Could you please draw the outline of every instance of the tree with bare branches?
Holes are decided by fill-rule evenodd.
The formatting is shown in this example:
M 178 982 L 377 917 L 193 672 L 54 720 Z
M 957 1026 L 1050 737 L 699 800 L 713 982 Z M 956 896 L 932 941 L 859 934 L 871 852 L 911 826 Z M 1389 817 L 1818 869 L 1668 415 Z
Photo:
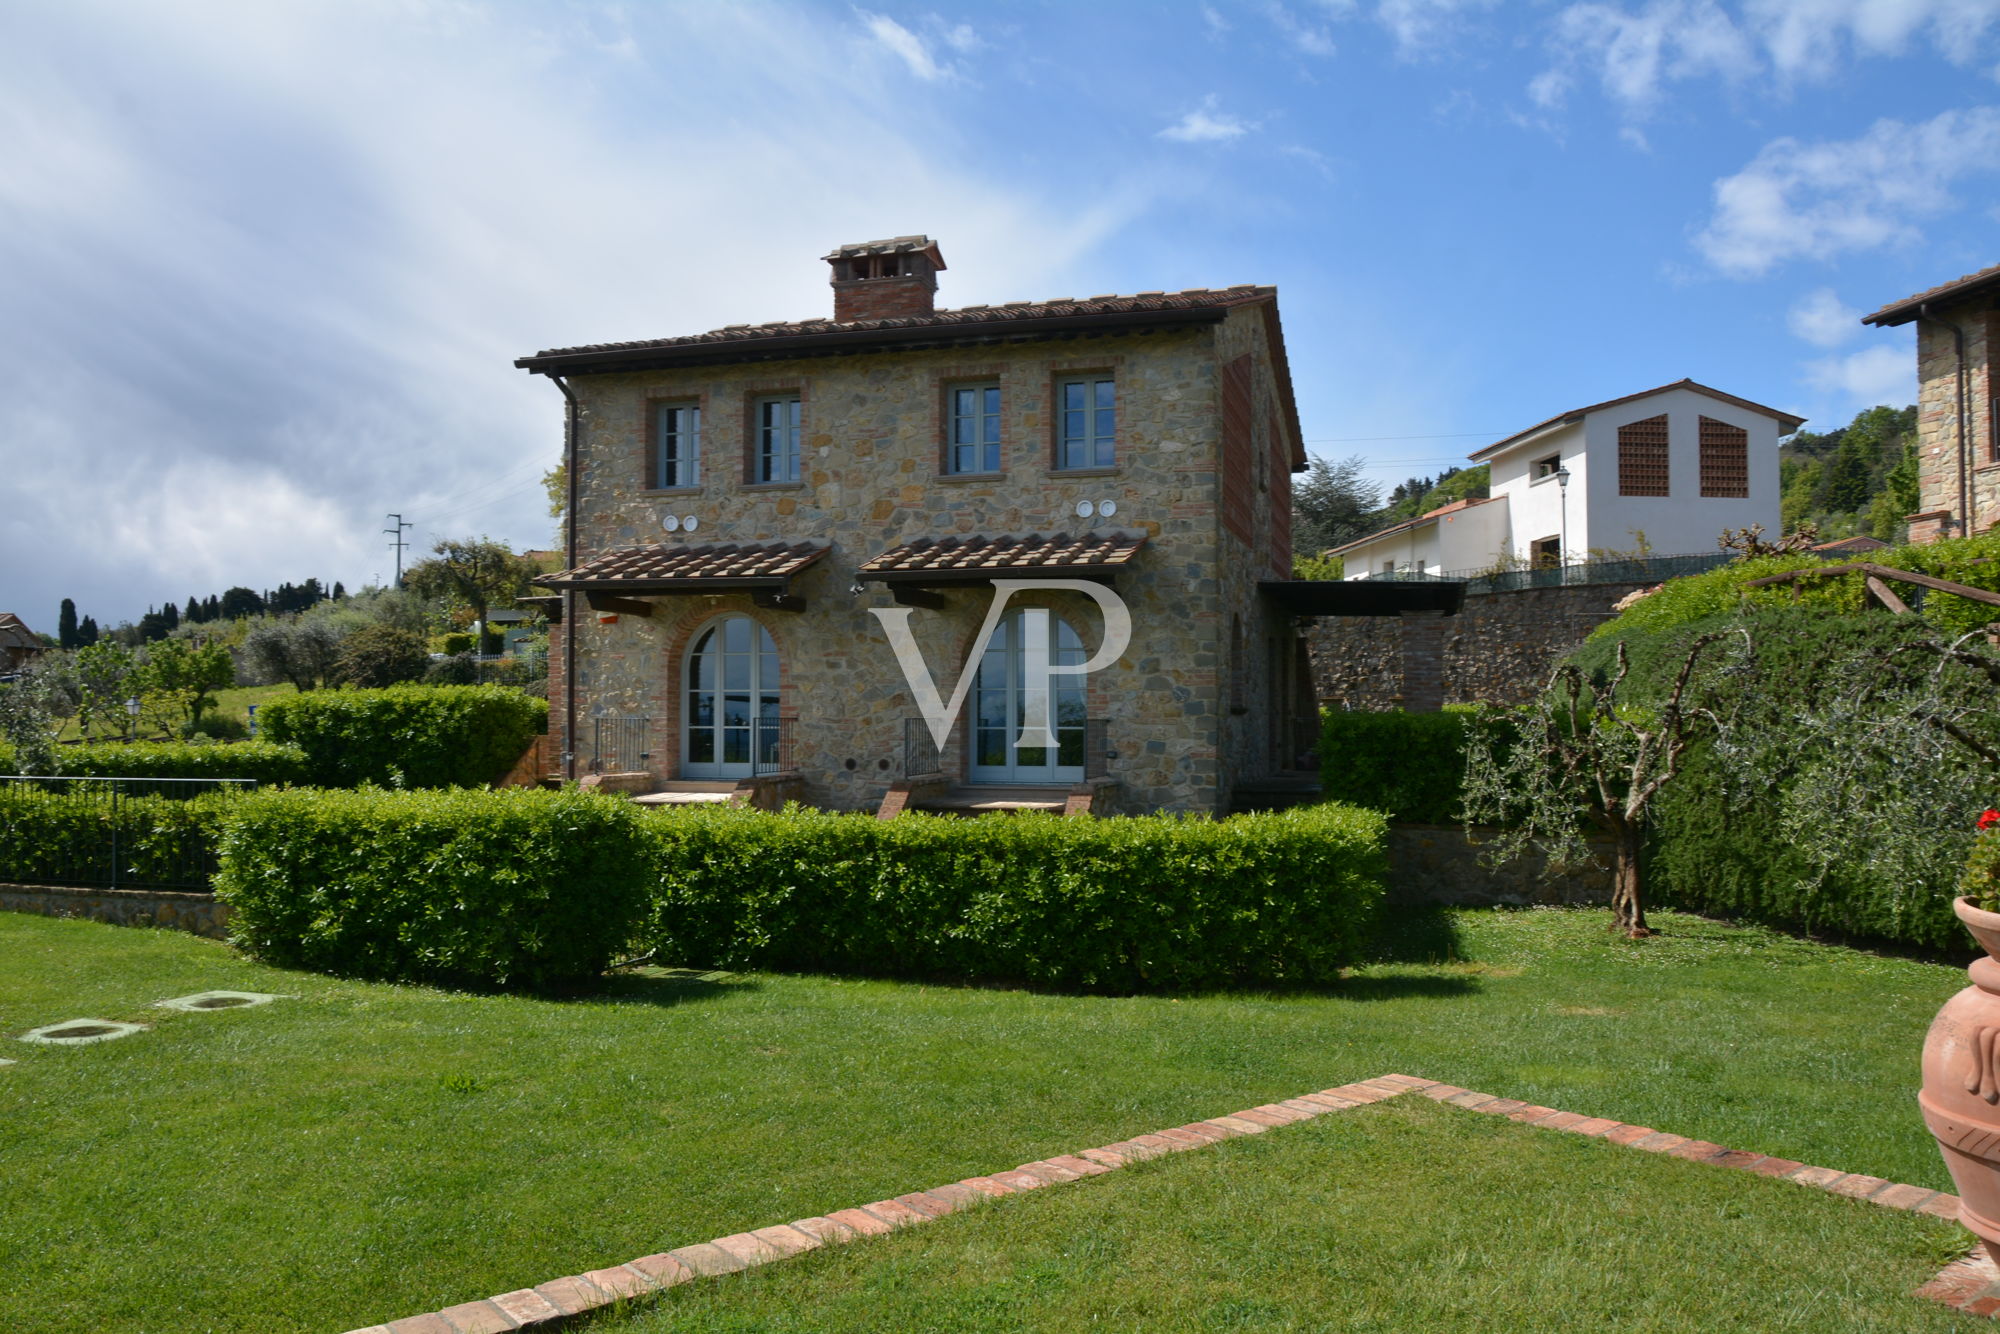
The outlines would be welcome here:
M 1647 936 L 1642 858 L 1649 802 L 1676 776 L 1687 747 L 1718 729 L 1720 721 L 1704 701 L 1709 678 L 1727 666 L 1707 661 L 1709 648 L 1733 636 L 1711 632 L 1692 641 L 1663 700 L 1642 706 L 1620 699 L 1631 667 L 1624 645 L 1619 645 L 1615 674 L 1596 684 L 1574 665 L 1558 667 L 1544 691 L 1524 711 L 1486 716 L 1467 730 L 1465 812 L 1468 825 L 1497 825 L 1503 831 L 1493 845 L 1496 858 L 1509 861 L 1534 847 L 1545 852 L 1553 865 L 1590 861 L 1589 832 L 1600 831 L 1611 839 L 1613 864 L 1612 928 L 1634 938 Z

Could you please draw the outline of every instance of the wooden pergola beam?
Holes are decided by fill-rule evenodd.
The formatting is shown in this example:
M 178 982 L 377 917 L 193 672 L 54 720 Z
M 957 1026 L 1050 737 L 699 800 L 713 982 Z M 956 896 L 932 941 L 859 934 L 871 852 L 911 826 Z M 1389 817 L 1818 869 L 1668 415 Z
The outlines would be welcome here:
M 1855 573 L 1870 577 L 1871 584 L 1887 580 L 1911 584 L 2000 607 L 2000 594 L 1913 571 L 1903 570 L 1866 562 L 1858 562 L 1844 565 L 1797 570 L 1749 581 L 1747 587 L 1767 586 Z

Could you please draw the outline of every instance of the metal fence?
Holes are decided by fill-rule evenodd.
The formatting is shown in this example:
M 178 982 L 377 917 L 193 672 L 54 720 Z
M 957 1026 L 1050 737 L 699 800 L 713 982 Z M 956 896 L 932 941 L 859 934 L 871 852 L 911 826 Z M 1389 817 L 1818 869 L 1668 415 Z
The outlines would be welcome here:
M 1367 575 L 1369 580 L 1409 582 L 1465 582 L 1467 594 L 1516 591 L 1523 589 L 1611 583 L 1652 583 L 1715 569 L 1737 559 L 1737 552 L 1720 551 L 1694 554 L 1605 558 L 1514 569 L 1492 568 L 1436 572 L 1400 571 Z
M 594 774 L 643 772 L 651 768 L 651 717 L 606 715 L 592 718 L 592 743 L 585 771 Z M 745 727 L 724 729 L 723 746 L 730 762 L 741 763 L 746 742 L 752 774 L 788 772 L 794 768 L 794 718 L 751 719 Z
M 651 719 L 647 717 L 606 715 L 592 718 L 592 747 L 586 770 L 592 774 L 640 772 L 648 768 Z
M 0 865 L 0 878 L 14 882 L 111 889 L 164 889 L 208 893 L 216 870 L 215 823 L 189 806 L 191 799 L 211 794 L 251 792 L 258 786 L 251 779 L 95 778 L 0 775 L 0 798 L 33 792 L 37 808 L 31 814 L 0 805 L 0 834 L 15 820 L 32 821 L 32 837 L 5 840 L 14 850 L 10 865 Z

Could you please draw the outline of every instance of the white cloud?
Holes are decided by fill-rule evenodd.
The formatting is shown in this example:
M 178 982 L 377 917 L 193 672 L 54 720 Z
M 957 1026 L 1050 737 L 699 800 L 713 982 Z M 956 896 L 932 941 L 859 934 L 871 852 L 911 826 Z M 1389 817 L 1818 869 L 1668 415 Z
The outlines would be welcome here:
M 1530 81 L 1527 89 L 1530 100 L 1545 110 L 1559 110 L 1567 98 L 1571 83 L 1570 76 L 1559 70 L 1549 70 L 1538 75 Z
M 1983 107 L 1945 113 L 1916 125 L 1885 119 L 1854 140 L 1807 143 L 1788 137 L 1770 142 L 1744 169 L 1714 184 L 1715 212 L 1694 243 L 1713 266 L 1731 276 L 1754 277 L 1793 257 L 1825 259 L 1841 253 L 1916 241 L 1921 236 L 1915 223 L 1957 207 L 1948 187 L 1961 177 L 2000 170 L 2000 109 Z
M 1462 30 L 1462 15 L 1495 7 L 1500 0 L 1380 0 L 1376 10 L 1376 19 L 1396 41 L 1399 54 L 1405 58 L 1420 58 L 1436 55 L 1440 46 L 1457 36 Z
M 1819 392 L 1840 395 L 1857 407 L 1884 404 L 1899 406 L 1915 402 L 1917 393 L 1915 355 L 1909 346 L 1875 345 L 1851 354 L 1821 359 L 1805 364 L 1805 381 Z
M 1336 45 L 1327 29 L 1302 20 L 1283 4 L 1272 0 L 1266 7 L 1266 13 L 1279 31 L 1293 47 L 1305 54 L 1317 57 L 1332 57 L 1336 52 Z
M 418 523 L 417 542 L 478 531 L 541 546 L 551 531 L 537 477 L 560 449 L 560 396 L 510 363 L 537 348 L 692 332 L 728 324 L 830 313 L 822 253 L 840 242 L 926 230 L 945 244 L 953 304 L 1071 291 L 1077 261 L 1145 210 L 1146 188 L 1112 176 L 1081 212 L 1049 185 L 1015 182 L 939 149 L 939 128 L 912 115 L 905 94 L 853 73 L 854 55 L 880 49 L 848 16 L 702 4 L 629 10 L 622 28 L 526 24 L 501 9 L 413 0 L 154 0 L 73 0 L 0 15 L 0 270 L 9 273 L 9 319 L 0 323 L 0 559 L 11 607 L 39 627 L 65 595 L 106 624 L 166 598 L 313 576 L 354 586 L 389 568 L 382 513 L 398 509 Z M 813 208 L 773 208 L 778 192 Z
M 1793 305 L 1787 315 L 1788 326 L 1794 335 L 1819 347 L 1834 348 L 1851 341 L 1862 331 L 1859 322 L 1862 312 L 1841 302 L 1831 287 L 1821 287 L 1809 293 Z
M 948 78 L 953 71 L 933 58 L 927 44 L 919 36 L 889 16 L 858 10 L 857 15 L 872 37 L 881 45 L 904 62 L 910 71 L 920 79 L 933 82 Z
M 1947 61 L 1966 66 L 1987 56 L 2000 14 L 2000 0 L 1751 0 L 1734 16 L 1713 0 L 1648 0 L 1632 6 L 1618 0 L 1587 0 L 1564 7 L 1552 21 L 1549 39 L 1557 70 L 1592 70 L 1609 98 L 1641 116 L 1657 104 L 1670 84 L 1710 77 L 1741 87 L 1762 80 L 1782 87 L 1801 82 L 1827 82 L 1856 60 L 1900 56 L 1922 40 Z
M 1204 3 L 1199 8 L 1205 25 L 1211 37 L 1219 36 L 1232 30 L 1232 24 L 1212 5 Z
M 1255 124 L 1217 110 L 1218 99 L 1210 94 L 1199 107 L 1184 114 L 1180 119 L 1159 132 L 1159 137 L 1177 142 L 1194 143 L 1216 143 L 1234 141 L 1255 128 Z

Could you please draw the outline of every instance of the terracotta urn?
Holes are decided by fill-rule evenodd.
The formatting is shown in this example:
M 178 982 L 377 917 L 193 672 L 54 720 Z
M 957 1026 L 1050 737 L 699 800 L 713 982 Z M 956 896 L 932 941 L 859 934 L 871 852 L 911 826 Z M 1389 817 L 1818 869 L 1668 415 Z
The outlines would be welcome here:
M 1981 910 L 1962 897 L 1955 901 L 1954 910 L 1987 954 L 1967 969 L 1972 983 L 1944 1005 L 1931 1026 L 1923 1052 L 1920 1106 L 1961 1198 L 1960 1220 L 1985 1243 L 1988 1252 L 2000 1261 L 2000 913 Z

